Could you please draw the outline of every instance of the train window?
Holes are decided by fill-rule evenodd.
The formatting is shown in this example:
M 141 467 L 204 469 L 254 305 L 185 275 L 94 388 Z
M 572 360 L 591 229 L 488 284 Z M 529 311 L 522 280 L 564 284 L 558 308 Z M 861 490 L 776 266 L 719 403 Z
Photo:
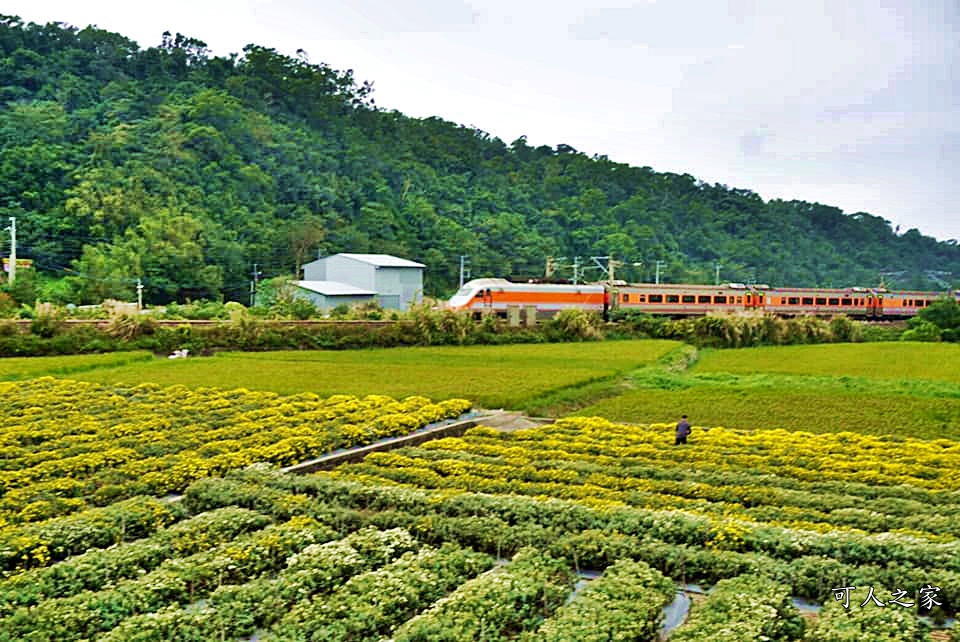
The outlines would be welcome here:
M 667 295 L 667 302 L 670 303 L 678 303 L 680 300 L 678 295 Z
M 622 302 L 626 303 L 629 302 L 629 294 L 623 294 L 622 297 Z
M 853 304 L 853 300 L 849 298 L 842 298 L 840 302 L 842 304 L 840 305 L 849 306 Z
M 799 305 L 800 303 L 800 298 L 798 297 L 789 297 L 787 302 L 791 305 Z
M 700 303 L 704 303 L 708 304 L 711 303 L 711 297 L 708 295 L 699 295 L 697 298 L 697 302 Z
M 914 306 L 914 301 L 912 300 L 906 300 L 905 303 L 906 306 L 910 306 L 910 307 Z
M 645 302 L 646 298 L 646 295 L 643 294 L 639 294 L 637 297 L 638 302 L 642 303 Z
M 839 298 L 830 298 L 828 302 L 829 302 L 829 305 L 834 306 L 836 306 L 840 304 L 839 302 Z
M 802 300 L 802 305 L 813 305 L 814 301 L 815 300 L 811 297 L 803 297 Z
M 481 290 L 476 293 L 475 298 L 481 298 L 484 296 L 484 292 L 485 291 Z
M 815 302 L 816 305 L 826 305 L 826 298 L 824 297 L 816 297 Z
M 742 298 L 744 297 L 740 296 L 737 296 L 736 298 L 736 302 L 737 304 L 741 304 L 743 303 Z
M 717 295 L 719 296 L 714 296 L 714 298 L 713 302 L 716 304 L 723 304 L 727 303 L 727 297 L 724 295 Z
M 663 301 L 663 296 L 659 294 L 653 294 L 649 295 L 648 299 L 650 303 L 662 303 Z
M 927 305 L 928 303 L 928 301 L 924 300 L 919 300 L 915 303 L 917 303 L 917 307 L 923 307 Z
M 685 303 L 694 303 L 695 301 L 695 296 L 693 295 L 682 295 L 682 302 Z

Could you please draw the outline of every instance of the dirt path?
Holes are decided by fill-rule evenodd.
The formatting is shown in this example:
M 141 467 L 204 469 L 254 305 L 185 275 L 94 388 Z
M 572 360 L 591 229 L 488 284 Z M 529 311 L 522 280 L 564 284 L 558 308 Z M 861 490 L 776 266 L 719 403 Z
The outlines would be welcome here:
M 490 427 L 504 432 L 508 432 L 516 430 L 537 427 L 548 423 L 552 423 L 554 419 L 544 418 L 532 418 L 528 417 L 521 412 L 502 410 L 482 410 L 481 413 L 487 415 L 479 425 Z

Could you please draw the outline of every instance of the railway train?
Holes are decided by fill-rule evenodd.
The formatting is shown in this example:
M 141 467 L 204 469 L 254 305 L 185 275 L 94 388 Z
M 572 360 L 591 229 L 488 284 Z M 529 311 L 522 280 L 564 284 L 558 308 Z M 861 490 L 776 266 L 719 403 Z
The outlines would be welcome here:
M 540 283 L 518 283 L 499 278 L 480 278 L 468 282 L 446 303 L 449 309 L 472 312 L 477 316 L 492 313 L 505 317 L 510 308 L 535 309 L 537 316 L 548 317 L 568 308 L 587 310 L 605 314 L 612 309 L 628 310 L 679 317 L 754 310 L 784 316 L 825 316 L 844 315 L 855 318 L 892 320 L 909 318 L 941 297 L 948 296 L 960 302 L 960 291 L 939 292 L 921 291 L 895 291 L 884 288 L 800 288 L 732 283 L 717 285 L 627 283 L 623 282 L 582 284 Z

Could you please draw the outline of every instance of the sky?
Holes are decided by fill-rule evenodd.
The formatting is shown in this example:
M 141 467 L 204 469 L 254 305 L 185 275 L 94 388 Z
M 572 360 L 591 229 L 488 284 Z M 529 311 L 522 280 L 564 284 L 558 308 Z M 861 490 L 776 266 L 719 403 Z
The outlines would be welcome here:
M 250 42 L 292 56 L 301 48 L 312 62 L 353 70 L 357 81 L 373 80 L 376 105 L 415 117 L 435 116 L 482 130 L 508 143 L 524 135 L 532 146 L 566 144 L 586 154 L 661 171 L 690 174 L 703 181 L 753 191 L 765 198 L 799 199 L 884 217 L 901 234 L 912 228 L 941 240 L 960 239 L 960 85 L 960 4 L 955 0 L 763 0 L 417 0 L 168 0 L 148 3 L 101 0 L 2 0 L 0 13 L 17 15 L 29 23 L 64 22 L 80 27 L 92 24 L 135 40 L 142 48 L 158 45 L 165 30 L 203 40 L 215 55 L 238 53 Z

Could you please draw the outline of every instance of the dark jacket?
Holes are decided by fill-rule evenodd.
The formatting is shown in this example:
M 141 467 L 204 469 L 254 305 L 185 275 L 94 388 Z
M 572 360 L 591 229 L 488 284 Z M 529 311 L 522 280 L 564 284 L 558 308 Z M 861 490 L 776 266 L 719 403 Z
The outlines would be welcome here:
M 688 421 L 683 419 L 676 425 L 676 433 L 678 437 L 684 437 L 688 436 L 691 432 L 691 427 Z

